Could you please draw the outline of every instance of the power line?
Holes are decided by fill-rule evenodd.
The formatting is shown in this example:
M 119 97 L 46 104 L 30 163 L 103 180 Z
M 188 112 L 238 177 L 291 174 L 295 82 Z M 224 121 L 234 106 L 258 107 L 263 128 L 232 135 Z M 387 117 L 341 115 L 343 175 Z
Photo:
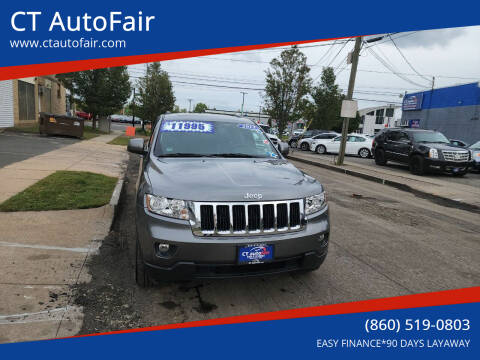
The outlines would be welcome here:
M 409 66 L 416 74 L 425 79 L 428 81 L 430 81 L 430 79 L 423 75 L 418 72 L 408 60 L 400 49 L 395 42 L 393 38 L 389 35 L 388 35 L 391 41 L 402 57 Z
M 415 82 L 398 72 L 397 72 L 395 68 L 389 64 L 388 63 L 387 61 L 382 58 L 370 47 L 371 48 L 368 48 L 369 51 L 383 66 L 389 70 L 398 77 L 405 81 L 417 86 L 424 88 L 425 88 L 425 86 L 421 84 Z

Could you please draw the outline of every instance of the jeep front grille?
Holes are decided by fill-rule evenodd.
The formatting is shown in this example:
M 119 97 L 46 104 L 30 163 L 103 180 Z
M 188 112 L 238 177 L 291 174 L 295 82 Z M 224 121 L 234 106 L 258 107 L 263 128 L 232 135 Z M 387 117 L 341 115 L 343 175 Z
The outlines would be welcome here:
M 467 151 L 448 151 L 442 150 L 443 155 L 445 160 L 448 161 L 464 162 L 469 161 L 469 152 Z
M 303 198 L 298 200 L 259 202 L 225 203 L 199 202 L 194 202 L 193 205 L 194 218 L 191 222 L 193 233 L 198 236 L 228 236 L 257 235 L 288 232 L 301 230 L 305 227 L 304 206 Z

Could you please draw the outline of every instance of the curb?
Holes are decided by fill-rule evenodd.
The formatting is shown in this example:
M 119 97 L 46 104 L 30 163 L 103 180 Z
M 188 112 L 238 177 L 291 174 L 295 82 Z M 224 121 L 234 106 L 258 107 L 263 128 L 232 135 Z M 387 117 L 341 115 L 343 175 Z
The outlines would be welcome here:
M 117 215 L 118 211 L 118 205 L 123 188 L 124 183 L 124 179 L 119 179 L 114 189 L 110 200 L 109 205 L 113 210 L 113 215 L 111 219 L 109 230 L 111 230 L 115 219 Z
M 105 238 L 112 229 L 115 220 L 118 214 L 118 205 L 121 195 L 123 189 L 124 181 L 123 179 L 119 179 L 116 184 L 114 189 L 109 203 L 104 206 L 105 210 L 104 214 L 105 222 L 102 223 L 102 229 L 92 238 L 89 247 L 89 254 L 97 254 Z
M 364 173 L 353 170 L 346 169 L 323 163 L 313 161 L 292 156 L 287 156 L 288 159 L 327 169 L 333 171 L 361 178 L 365 180 L 371 181 L 392 187 L 402 191 L 409 192 L 418 197 L 432 201 L 440 205 L 451 207 L 475 213 L 480 213 L 480 206 L 475 205 L 447 198 L 424 191 L 412 188 L 412 187 L 403 183 Z

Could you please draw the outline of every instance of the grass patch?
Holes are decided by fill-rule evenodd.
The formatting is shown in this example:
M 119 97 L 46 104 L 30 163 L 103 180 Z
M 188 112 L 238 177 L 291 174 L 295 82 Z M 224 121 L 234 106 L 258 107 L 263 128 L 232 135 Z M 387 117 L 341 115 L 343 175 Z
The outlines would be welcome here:
M 132 138 L 124 135 L 121 135 L 115 138 L 111 141 L 108 144 L 124 146 L 127 146 L 129 141 Z
M 151 135 L 151 131 L 147 129 L 137 128 L 136 127 L 135 134 L 137 135 L 149 137 Z
M 7 200 L 0 205 L 0 211 L 6 212 L 19 211 L 35 211 L 58 210 L 83 209 L 103 206 L 109 202 L 115 186 L 117 182 L 116 178 L 94 173 L 77 171 L 57 171 Z
M 84 126 L 84 131 L 83 138 L 84 140 L 88 140 L 99 136 L 102 135 L 106 134 L 106 133 L 97 129 L 94 129 L 90 126 Z

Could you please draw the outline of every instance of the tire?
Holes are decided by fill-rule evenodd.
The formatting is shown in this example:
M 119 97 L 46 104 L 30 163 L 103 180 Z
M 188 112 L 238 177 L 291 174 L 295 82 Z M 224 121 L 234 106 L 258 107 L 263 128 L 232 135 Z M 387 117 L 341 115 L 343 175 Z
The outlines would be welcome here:
M 289 144 L 291 148 L 296 148 L 297 146 L 297 142 L 296 140 L 292 140 Z
M 305 151 L 309 150 L 309 144 L 307 142 L 303 142 L 301 145 L 301 150 Z
M 414 155 L 410 160 L 409 164 L 411 173 L 415 175 L 420 175 L 418 176 L 424 175 L 426 171 L 426 167 L 424 163 L 424 159 L 422 156 L 418 155 Z
M 324 145 L 320 145 L 318 146 L 317 146 L 315 150 L 317 152 L 315 153 L 322 154 L 326 154 L 326 147 Z
M 387 162 L 384 150 L 380 148 L 375 150 L 375 163 L 380 166 L 384 166 L 388 163 Z
M 140 246 L 138 240 L 136 242 L 136 251 L 135 274 L 135 279 L 138 286 L 142 288 L 147 288 L 152 286 L 152 283 L 150 277 L 148 276 L 141 252 Z
M 369 158 L 371 155 L 370 150 L 366 148 L 363 148 L 359 150 L 358 155 L 362 158 Z

